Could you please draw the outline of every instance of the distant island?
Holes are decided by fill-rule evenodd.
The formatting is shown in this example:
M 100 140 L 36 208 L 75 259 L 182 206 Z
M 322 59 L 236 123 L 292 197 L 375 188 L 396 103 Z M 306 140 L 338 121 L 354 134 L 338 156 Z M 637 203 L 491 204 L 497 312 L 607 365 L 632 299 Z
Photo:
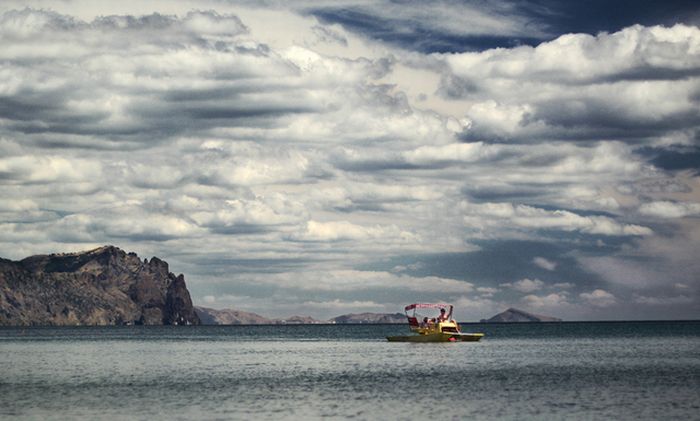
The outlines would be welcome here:
M 560 322 L 563 320 L 558 318 L 530 313 L 514 308 L 510 308 L 488 319 L 481 319 L 480 323 L 508 323 L 531 322 Z
M 348 314 L 335 317 L 328 320 L 320 320 L 312 318 L 308 316 L 294 316 L 282 319 L 270 318 L 255 313 L 229 309 L 223 309 L 219 310 L 198 306 L 194 307 L 203 325 L 243 325 L 250 324 L 254 325 L 265 324 L 368 324 L 407 323 L 405 315 L 400 313 L 370 313 Z
M 156 257 L 142 260 L 134 253 L 128 253 L 114 246 L 106 246 L 84 252 L 30 256 L 18 262 L 0 258 L 0 325 L 196 325 L 201 323 L 195 311 L 182 274 L 177 276 L 170 272 L 168 264 Z

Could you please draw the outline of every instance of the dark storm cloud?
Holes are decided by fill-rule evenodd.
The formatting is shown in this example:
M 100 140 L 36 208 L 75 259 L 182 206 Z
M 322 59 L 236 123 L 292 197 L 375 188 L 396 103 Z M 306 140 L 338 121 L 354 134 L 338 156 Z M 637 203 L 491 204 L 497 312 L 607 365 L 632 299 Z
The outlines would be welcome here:
M 465 19 L 460 30 L 435 24 L 432 20 L 435 10 L 445 6 L 443 2 L 431 3 L 432 8 L 420 1 L 409 0 L 405 1 L 390 1 L 370 5 L 339 7 L 331 6 L 310 8 L 306 12 L 325 22 L 340 24 L 349 30 L 403 48 L 424 53 L 437 53 L 479 51 L 494 48 L 509 48 L 520 45 L 534 46 L 567 33 L 586 33 L 613 32 L 635 24 L 650 25 L 672 25 L 678 23 L 696 24 L 700 19 L 700 9 L 694 0 L 675 0 L 664 2 L 623 0 L 612 3 L 602 0 L 579 2 L 564 2 L 553 0 L 533 0 L 486 3 L 475 0 L 465 0 L 449 3 L 453 19 L 457 19 L 466 12 L 475 11 L 489 17 L 497 17 L 505 21 L 511 20 L 514 24 L 510 32 L 496 27 L 481 27 L 479 19 L 475 18 L 471 21 L 477 28 L 470 30 L 470 18 Z M 413 10 L 413 13 L 387 13 L 382 9 L 397 10 Z
M 652 163 L 658 167 L 667 170 L 694 170 L 696 174 L 700 173 L 700 147 L 691 147 L 684 150 L 672 150 L 661 148 L 648 148 L 640 149 L 639 153 L 646 157 Z

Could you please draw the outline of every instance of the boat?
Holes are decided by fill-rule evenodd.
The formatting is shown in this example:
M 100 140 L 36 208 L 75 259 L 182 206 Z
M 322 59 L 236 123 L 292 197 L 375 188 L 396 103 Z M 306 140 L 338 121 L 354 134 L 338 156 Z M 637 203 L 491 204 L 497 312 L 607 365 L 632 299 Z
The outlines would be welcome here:
M 457 322 L 452 319 L 453 305 L 440 303 L 414 303 L 405 307 L 405 312 L 412 335 L 398 336 L 388 336 L 387 340 L 391 342 L 475 342 L 480 340 L 485 335 L 482 333 L 469 333 L 461 332 L 460 328 Z M 433 317 L 428 317 L 420 314 L 427 311 L 435 313 L 439 310 L 439 314 Z

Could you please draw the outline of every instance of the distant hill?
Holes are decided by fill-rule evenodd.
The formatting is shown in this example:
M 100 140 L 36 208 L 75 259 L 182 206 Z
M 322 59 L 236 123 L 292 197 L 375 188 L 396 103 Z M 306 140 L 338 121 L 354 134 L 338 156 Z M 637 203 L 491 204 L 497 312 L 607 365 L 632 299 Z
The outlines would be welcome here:
M 505 311 L 494 316 L 489 319 L 482 319 L 480 323 L 506 323 L 529 322 L 560 322 L 563 320 L 558 318 L 530 313 L 514 308 L 510 308 Z
M 199 306 L 195 306 L 195 310 L 202 323 L 206 325 L 244 325 L 267 324 L 321 324 L 325 323 L 342 324 L 369 324 L 406 323 L 406 318 L 404 314 L 398 313 L 393 314 L 383 313 L 371 313 L 347 314 L 336 317 L 326 321 L 318 320 L 308 316 L 294 316 L 276 319 L 267 317 L 254 313 L 230 309 L 226 309 L 218 310 Z
M 405 315 L 401 313 L 396 313 L 392 314 L 388 313 L 361 313 L 357 314 L 349 314 L 343 315 L 330 319 L 330 322 L 338 324 L 378 324 L 395 323 L 395 324 L 408 323 Z
M 312 324 L 327 323 L 327 322 L 315 319 L 311 317 L 307 316 L 292 316 L 285 319 L 275 319 L 275 324 Z
M 199 306 L 195 306 L 194 308 L 203 325 L 230 325 L 253 324 L 275 324 L 273 320 L 257 314 L 255 313 L 228 309 L 218 310 Z
M 90 251 L 31 256 L 19 261 L 0 259 L 0 325 L 113 325 L 132 324 L 155 325 L 178 325 L 199 324 L 200 320 L 194 311 L 190 295 L 185 284 L 184 276 L 171 274 L 167 263 L 155 257 L 141 260 L 135 253 L 128 253 L 114 246 L 105 246 Z
M 306 316 L 293 316 L 283 319 L 272 319 L 255 313 L 230 309 L 225 309 L 219 310 L 198 306 L 194 307 L 203 325 L 250 325 L 273 324 L 316 324 L 325 322 Z

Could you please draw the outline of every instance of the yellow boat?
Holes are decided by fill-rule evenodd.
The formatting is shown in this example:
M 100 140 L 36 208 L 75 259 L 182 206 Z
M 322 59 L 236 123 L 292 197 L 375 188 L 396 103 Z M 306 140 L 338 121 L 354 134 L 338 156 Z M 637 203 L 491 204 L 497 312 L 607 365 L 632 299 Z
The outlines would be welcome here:
M 449 304 L 419 303 L 414 303 L 405 307 L 405 311 L 408 321 L 410 330 L 416 334 L 404 336 L 387 336 L 388 341 L 395 342 L 471 342 L 479 341 L 484 335 L 483 333 L 467 333 L 461 332 L 458 323 L 452 319 L 453 306 Z M 430 309 L 434 310 L 439 309 L 440 313 L 438 316 L 433 318 L 425 317 L 419 322 L 419 315 L 417 310 Z M 449 307 L 449 312 L 445 311 Z

